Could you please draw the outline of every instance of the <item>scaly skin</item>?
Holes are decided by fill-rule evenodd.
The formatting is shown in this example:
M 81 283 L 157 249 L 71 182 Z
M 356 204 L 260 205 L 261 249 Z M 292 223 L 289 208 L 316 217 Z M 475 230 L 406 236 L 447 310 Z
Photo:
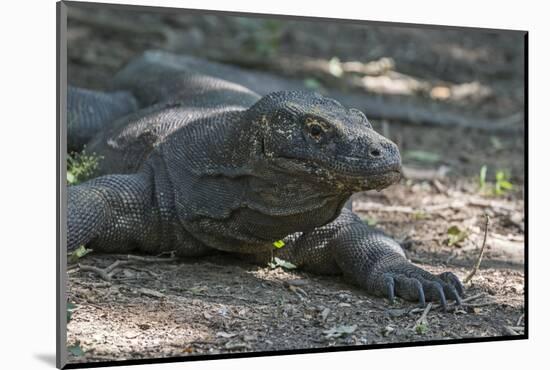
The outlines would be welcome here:
M 137 102 L 131 93 L 124 91 L 119 91 L 111 93 L 104 93 L 70 86 L 67 93 L 68 117 L 67 116 L 68 125 L 69 150 L 77 150 L 89 142 L 96 133 L 105 128 L 108 123 L 137 109 Z
M 423 303 L 427 300 L 437 300 L 445 304 L 447 299 L 461 300 L 462 287 L 457 277 L 450 273 L 435 276 L 409 263 L 397 243 L 379 231 L 366 225 L 354 214 L 343 206 L 353 192 L 385 188 L 400 179 L 400 154 L 395 144 L 375 132 L 363 113 L 315 93 L 294 91 L 274 92 L 261 98 L 253 92 L 236 84 L 142 58 L 132 63 L 115 78 L 116 87 L 133 92 L 142 109 L 112 123 L 111 129 L 100 132 L 89 146 L 105 158 L 102 171 L 105 175 L 69 189 L 68 250 L 84 244 L 101 251 L 124 253 L 132 251 L 151 253 L 173 250 L 180 256 L 199 256 L 218 249 L 247 256 L 264 262 L 272 253 L 304 269 L 325 274 L 343 274 L 370 293 L 392 299 L 397 296 Z M 273 242 L 283 240 L 286 246 L 274 251 Z

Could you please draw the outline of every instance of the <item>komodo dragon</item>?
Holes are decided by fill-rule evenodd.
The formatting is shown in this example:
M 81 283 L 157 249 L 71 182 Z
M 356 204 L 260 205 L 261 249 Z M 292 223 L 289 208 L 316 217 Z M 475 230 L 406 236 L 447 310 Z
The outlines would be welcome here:
M 69 90 L 69 129 L 76 133 L 85 121 L 87 133 L 97 131 L 89 143 L 88 150 L 104 157 L 100 170 L 102 176 L 68 188 L 68 252 L 84 244 L 98 251 L 124 253 L 135 251 L 155 254 L 173 250 L 180 257 L 204 255 L 216 250 L 252 257 L 256 262 L 267 262 L 274 255 L 305 270 L 323 274 L 342 274 L 369 293 L 394 300 L 395 295 L 414 302 L 439 301 L 445 307 L 449 299 L 460 304 L 463 288 L 458 278 L 451 272 L 434 275 L 410 263 L 397 242 L 364 222 L 344 205 L 354 192 L 386 188 L 400 179 L 401 159 L 396 145 L 374 131 L 366 116 L 358 110 L 345 108 L 339 102 L 311 92 L 287 91 L 270 93 L 262 97 L 244 86 L 222 78 L 198 72 L 177 59 L 166 62 L 159 53 L 146 53 L 129 64 L 115 76 L 112 86 L 120 92 L 106 94 L 73 88 Z

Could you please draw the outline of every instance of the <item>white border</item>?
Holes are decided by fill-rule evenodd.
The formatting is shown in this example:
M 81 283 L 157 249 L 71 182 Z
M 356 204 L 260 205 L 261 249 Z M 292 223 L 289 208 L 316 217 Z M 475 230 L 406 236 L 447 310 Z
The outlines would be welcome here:
M 1 160 L 2 228 L 2 302 L 1 306 L 3 348 L 0 360 L 8 368 L 53 368 L 55 348 L 55 116 L 55 4 L 52 0 L 4 2 L 1 25 L 2 49 L 2 99 L 0 156 Z M 529 195 L 531 200 L 530 215 L 530 341 L 521 341 L 332 353 L 150 365 L 141 365 L 142 369 L 281 369 L 294 366 L 313 369 L 372 368 L 424 369 L 429 368 L 460 369 L 492 368 L 517 370 L 527 364 L 535 364 L 542 360 L 550 332 L 548 322 L 549 293 L 547 272 L 550 261 L 547 227 L 550 175 L 548 145 L 549 140 L 547 91 L 549 87 L 548 70 L 550 66 L 547 12 L 542 2 L 465 1 L 452 2 L 395 0 L 390 2 L 349 1 L 325 2 L 317 0 L 298 1 L 217 0 L 159 1 L 132 0 L 111 2 L 145 5 L 240 11 L 449 25 L 530 30 L 530 180 Z

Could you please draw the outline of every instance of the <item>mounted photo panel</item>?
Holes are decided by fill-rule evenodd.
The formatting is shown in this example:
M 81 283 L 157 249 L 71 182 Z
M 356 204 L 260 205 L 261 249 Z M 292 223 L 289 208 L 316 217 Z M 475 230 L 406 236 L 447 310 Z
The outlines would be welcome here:
M 521 339 L 527 339 L 526 233 L 527 31 L 487 29 L 261 14 L 62 1 L 58 4 L 58 144 L 57 367 L 69 368 L 183 361 Z

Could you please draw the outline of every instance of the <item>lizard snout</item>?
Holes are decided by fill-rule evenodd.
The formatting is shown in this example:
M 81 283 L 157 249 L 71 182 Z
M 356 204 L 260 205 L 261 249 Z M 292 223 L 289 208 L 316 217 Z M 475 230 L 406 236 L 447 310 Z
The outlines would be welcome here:
M 369 144 L 367 151 L 367 155 L 370 161 L 372 161 L 386 168 L 393 170 L 400 170 L 401 166 L 401 159 L 399 151 L 397 145 L 386 139 Z

